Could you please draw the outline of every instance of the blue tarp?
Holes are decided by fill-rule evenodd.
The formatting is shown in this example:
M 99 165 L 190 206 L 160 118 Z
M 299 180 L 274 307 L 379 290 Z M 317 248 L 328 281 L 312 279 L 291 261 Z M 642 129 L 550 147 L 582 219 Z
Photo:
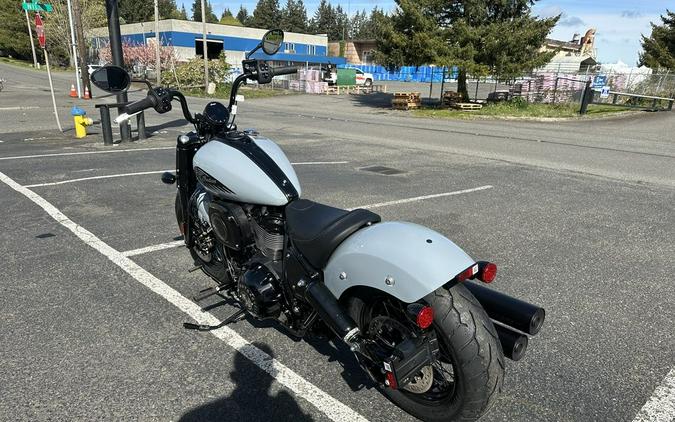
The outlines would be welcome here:
M 424 66 L 405 66 L 392 70 L 388 70 L 384 67 L 379 65 L 338 65 L 339 69 L 347 67 L 360 69 L 364 72 L 373 74 L 374 80 L 393 81 L 424 82 L 431 82 L 433 77 L 433 82 L 441 82 L 444 68 L 440 67 Z M 450 68 L 445 67 L 445 77 L 446 81 L 457 79 L 458 71 L 458 67 L 454 66 Z

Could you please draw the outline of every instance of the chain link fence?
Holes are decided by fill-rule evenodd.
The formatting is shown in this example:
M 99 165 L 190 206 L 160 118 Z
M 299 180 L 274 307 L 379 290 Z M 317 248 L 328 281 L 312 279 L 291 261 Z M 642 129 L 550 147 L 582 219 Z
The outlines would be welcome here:
M 616 72 L 602 73 L 549 73 L 541 72 L 518 78 L 507 83 L 510 96 L 519 96 L 533 103 L 547 103 L 551 104 L 580 103 L 585 84 L 590 80 L 593 88 L 599 90 L 606 85 L 613 92 L 618 92 L 630 94 L 671 98 L 675 97 L 675 74 L 669 72 L 652 74 L 644 73 L 622 73 Z M 639 105 L 634 103 L 641 100 L 627 98 L 628 105 Z

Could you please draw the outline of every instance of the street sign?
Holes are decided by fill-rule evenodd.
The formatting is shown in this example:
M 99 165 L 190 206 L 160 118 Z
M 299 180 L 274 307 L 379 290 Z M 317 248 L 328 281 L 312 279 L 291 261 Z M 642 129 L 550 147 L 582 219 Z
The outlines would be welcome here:
M 48 12 L 52 12 L 54 7 L 50 4 L 43 4 L 31 2 L 23 2 L 22 5 L 23 10 L 29 11 L 33 11 L 42 12 L 40 11 Z
M 610 87 L 608 86 L 603 86 L 601 89 L 600 99 L 601 98 L 608 98 L 610 94 Z
M 43 22 L 39 13 L 37 13 L 35 17 L 35 22 L 36 32 L 37 34 L 40 47 L 44 49 L 46 44 L 46 40 Z
M 607 85 L 607 76 L 605 75 L 596 75 L 593 80 L 593 83 L 592 87 L 595 88 L 601 88 Z

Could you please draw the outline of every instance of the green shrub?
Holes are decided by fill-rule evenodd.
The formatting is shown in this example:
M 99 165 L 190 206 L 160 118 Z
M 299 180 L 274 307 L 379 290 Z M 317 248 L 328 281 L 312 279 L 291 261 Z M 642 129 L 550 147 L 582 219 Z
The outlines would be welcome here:
M 516 108 L 522 110 L 528 108 L 529 104 L 526 99 L 521 96 L 515 96 L 517 97 L 513 97 L 510 101 L 510 104 Z
M 162 83 L 164 86 L 181 87 L 203 87 L 204 83 L 204 61 L 202 57 L 197 57 L 183 63 L 177 64 L 175 68 L 175 75 L 173 71 L 162 72 Z M 209 81 L 216 83 L 217 86 L 225 84 L 225 76 L 230 68 L 225 59 L 225 54 L 222 52 L 217 60 L 209 60 L 208 66 L 209 74 Z

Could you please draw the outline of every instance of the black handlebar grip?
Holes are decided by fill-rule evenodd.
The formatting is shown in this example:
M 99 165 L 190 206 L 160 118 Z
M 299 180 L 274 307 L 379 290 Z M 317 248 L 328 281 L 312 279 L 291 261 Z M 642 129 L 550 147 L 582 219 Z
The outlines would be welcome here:
M 149 94 L 147 97 L 141 100 L 128 104 L 125 108 L 125 112 L 130 115 L 137 113 L 146 109 L 154 107 L 156 105 L 157 101 L 155 97 Z
M 285 66 L 283 67 L 279 67 L 271 68 L 271 73 L 275 76 L 285 75 L 289 74 L 293 74 L 298 72 L 298 67 L 292 66 Z

